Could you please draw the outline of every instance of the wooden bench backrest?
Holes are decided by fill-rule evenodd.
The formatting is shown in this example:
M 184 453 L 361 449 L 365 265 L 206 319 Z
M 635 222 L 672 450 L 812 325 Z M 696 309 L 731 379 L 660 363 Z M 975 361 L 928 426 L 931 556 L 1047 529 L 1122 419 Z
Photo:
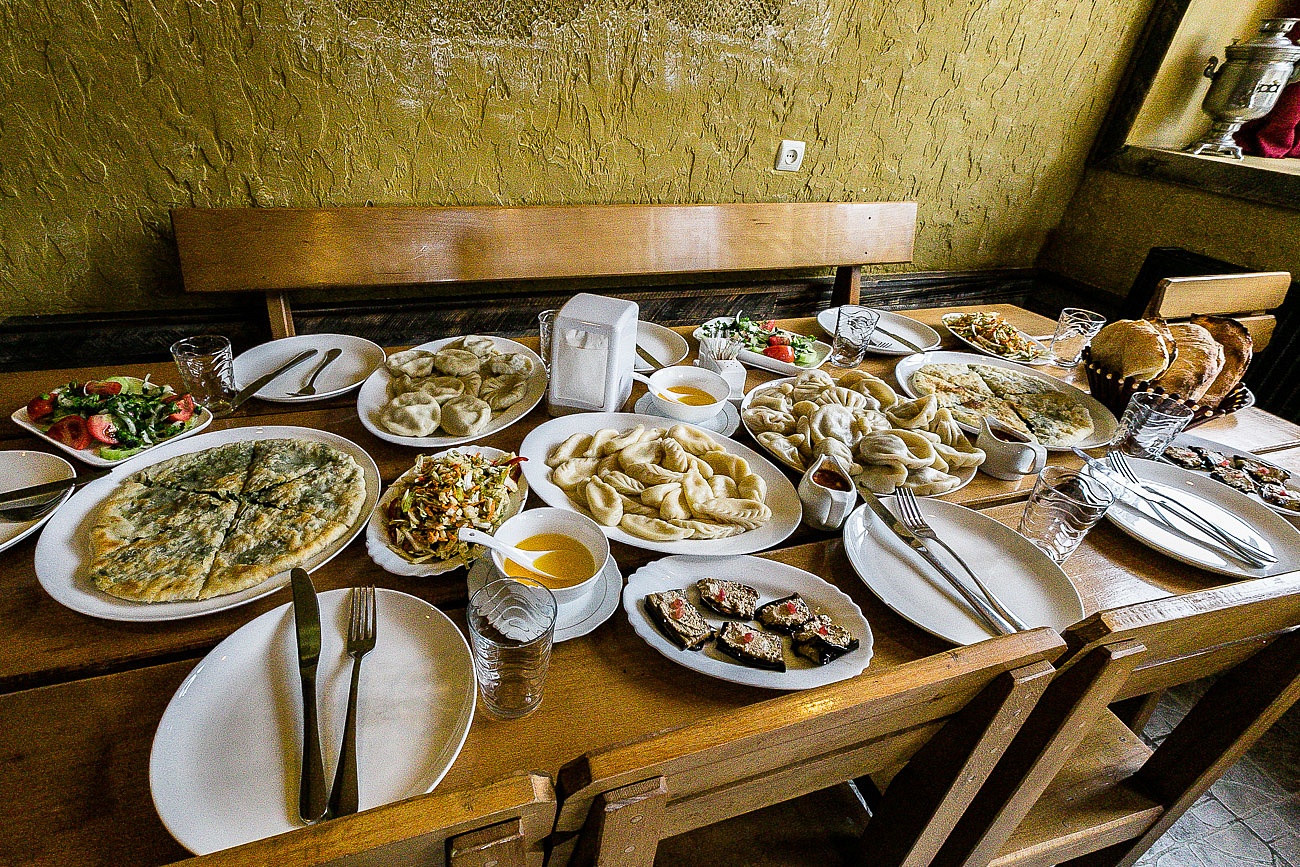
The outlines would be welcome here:
M 1037 840 L 1033 863 L 1054 863 L 1093 849 L 1088 842 L 1095 835 L 1097 849 L 1130 839 L 1132 848 L 1121 863 L 1130 863 L 1196 800 L 1297 698 L 1300 687 L 1300 571 L 1102 611 L 1071 627 L 1063 634 L 1070 651 L 1059 663 L 1059 673 L 941 850 L 934 867 L 988 865 L 1063 768 L 1089 768 L 1085 775 L 1112 785 L 1132 774 L 1144 780 L 1144 790 L 1163 802 L 1153 813 L 1127 827 L 1115 813 L 1097 809 L 1098 827 L 1081 827 L 1079 817 L 1036 816 L 1035 825 L 1061 835 L 1060 841 Z M 1113 754 L 1125 767 L 1107 767 L 1104 743 L 1098 752 L 1081 746 L 1092 731 L 1118 725 L 1108 708 L 1117 700 L 1141 696 L 1158 697 L 1159 691 L 1216 674 L 1221 678 L 1179 724 L 1154 756 L 1136 769 L 1127 765 L 1133 759 L 1121 750 Z M 1082 800 L 1065 798 L 1073 806 Z
M 1053 670 L 1047 661 L 1061 649 L 1057 634 L 1041 629 L 957 649 L 908 664 L 812 690 L 784 695 L 653 737 L 585 755 L 563 767 L 557 781 L 561 799 L 551 860 L 562 866 L 574 852 L 574 863 L 651 864 L 658 840 L 886 768 L 897 768 L 916 753 L 918 766 L 909 785 L 906 768 L 895 780 L 900 792 L 914 786 L 913 797 L 899 799 L 872 850 L 872 864 L 927 863 L 920 850 L 933 851 L 1035 700 Z M 942 728 L 945 736 L 931 739 Z
M 778 270 L 843 266 L 836 282 L 845 303 L 855 300 L 860 265 L 905 262 L 912 258 L 916 218 L 916 203 L 743 203 L 708 205 L 593 205 L 514 207 L 412 207 L 176 209 L 171 212 L 186 292 L 258 291 L 267 293 L 273 331 L 292 331 L 292 319 L 283 293 L 306 288 L 428 285 L 437 283 Z
M 493 862 L 501 867 L 541 867 L 544 861 L 544 841 L 554 825 L 556 801 L 550 777 L 522 773 L 470 791 L 434 792 L 178 863 L 191 867 L 233 867 L 254 864 L 282 867 L 307 867 L 312 864 L 336 867 L 482 867 Z
M 1184 320 L 1195 314 L 1209 314 L 1228 315 L 1241 321 L 1250 331 L 1256 352 L 1264 349 L 1270 341 L 1277 319 L 1268 312 L 1282 306 L 1291 282 L 1291 275 L 1286 271 L 1164 278 L 1158 283 L 1144 313 L 1145 317 L 1162 317 L 1169 320 Z

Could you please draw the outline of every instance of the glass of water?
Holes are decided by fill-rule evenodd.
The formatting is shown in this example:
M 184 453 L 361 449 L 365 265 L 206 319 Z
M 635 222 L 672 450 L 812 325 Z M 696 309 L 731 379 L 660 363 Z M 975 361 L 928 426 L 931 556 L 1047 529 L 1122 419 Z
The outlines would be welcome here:
M 1079 308 L 1066 307 L 1062 310 L 1050 346 L 1052 364 L 1062 367 L 1074 367 L 1079 363 L 1082 352 L 1106 323 L 1105 317 L 1090 311 Z
M 533 712 L 540 705 L 552 645 L 557 608 L 555 598 L 549 589 L 532 582 L 506 578 L 490 582 L 476 592 L 470 600 L 467 610 L 470 641 L 481 702 L 488 713 L 502 719 L 518 719 Z
M 1040 472 L 1021 518 L 1018 531 L 1059 565 L 1073 553 L 1089 530 L 1099 522 L 1114 499 L 1112 491 L 1104 484 L 1078 471 L 1058 466 L 1047 466 Z
M 868 344 L 878 322 L 879 314 L 870 308 L 852 305 L 844 305 L 839 308 L 831 353 L 828 358 L 829 363 L 838 367 L 852 368 L 858 366 L 864 358 Z
M 1125 409 L 1111 447 L 1133 457 L 1155 459 L 1161 455 L 1173 439 L 1187 427 L 1194 415 L 1194 410 L 1180 401 L 1152 392 L 1137 392 L 1132 395 Z
M 538 314 L 539 346 L 539 354 L 548 372 L 551 365 L 551 339 L 553 323 L 555 318 L 559 311 L 555 309 L 547 309 Z
M 170 349 L 182 379 L 185 390 L 191 394 L 196 402 L 206 407 L 213 415 L 218 417 L 230 414 L 232 410 L 231 402 L 235 393 L 232 345 L 226 337 L 215 335 L 201 335 L 182 339 L 171 345 Z

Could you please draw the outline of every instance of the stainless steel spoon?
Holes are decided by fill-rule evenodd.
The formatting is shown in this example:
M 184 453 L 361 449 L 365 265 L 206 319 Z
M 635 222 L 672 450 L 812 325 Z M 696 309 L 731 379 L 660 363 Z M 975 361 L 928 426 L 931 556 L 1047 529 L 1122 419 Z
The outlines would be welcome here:
M 341 356 L 342 352 L 340 348 L 335 347 L 329 350 L 326 354 L 323 359 L 312 372 L 303 388 L 296 392 L 292 392 L 290 396 L 313 396 L 316 392 L 314 385 L 320 374 L 334 361 Z

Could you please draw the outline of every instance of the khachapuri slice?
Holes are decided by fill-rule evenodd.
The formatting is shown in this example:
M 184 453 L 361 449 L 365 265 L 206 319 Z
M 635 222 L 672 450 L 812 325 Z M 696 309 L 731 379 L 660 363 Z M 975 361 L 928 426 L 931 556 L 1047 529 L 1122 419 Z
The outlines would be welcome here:
M 232 498 L 242 493 L 254 451 L 254 444 L 251 440 L 225 444 L 198 452 L 181 455 L 162 461 L 136 473 L 131 478 L 145 484 L 213 494 L 217 496 Z
M 1054 390 L 1049 392 L 1011 395 L 1007 398 L 1036 439 L 1045 446 L 1062 448 L 1075 445 L 1092 435 L 1094 427 L 1090 412 L 1071 395 Z

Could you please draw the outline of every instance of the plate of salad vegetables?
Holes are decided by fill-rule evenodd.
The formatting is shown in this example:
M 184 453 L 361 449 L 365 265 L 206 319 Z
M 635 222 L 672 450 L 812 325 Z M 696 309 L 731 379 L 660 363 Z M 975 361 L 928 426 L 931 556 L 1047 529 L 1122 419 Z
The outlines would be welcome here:
M 173 440 L 199 432 L 210 424 L 213 417 L 207 409 L 195 404 L 190 394 L 177 394 L 171 386 L 129 376 L 115 376 L 100 380 L 68 383 L 37 395 L 10 416 L 18 425 L 38 435 L 79 460 L 95 466 L 114 466 L 159 443 Z
M 829 345 L 810 336 L 794 333 L 777 327 L 774 320 L 761 320 L 738 313 L 734 316 L 715 317 L 700 326 L 692 333 L 696 340 L 705 337 L 738 337 L 744 345 L 736 358 L 746 365 L 786 375 L 796 375 L 803 371 L 818 368 L 824 363 L 831 350 Z

